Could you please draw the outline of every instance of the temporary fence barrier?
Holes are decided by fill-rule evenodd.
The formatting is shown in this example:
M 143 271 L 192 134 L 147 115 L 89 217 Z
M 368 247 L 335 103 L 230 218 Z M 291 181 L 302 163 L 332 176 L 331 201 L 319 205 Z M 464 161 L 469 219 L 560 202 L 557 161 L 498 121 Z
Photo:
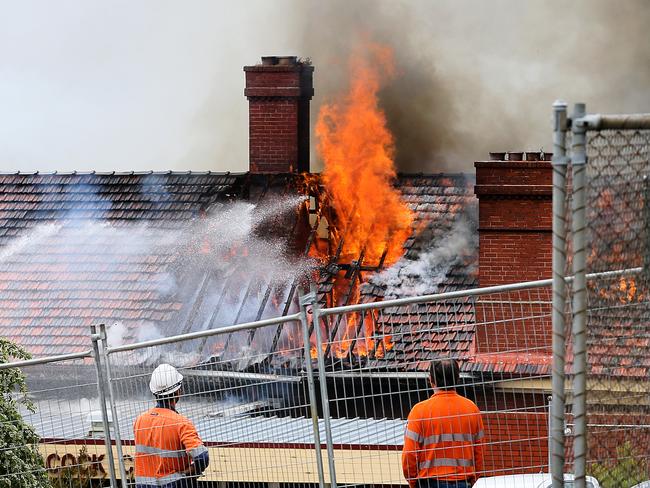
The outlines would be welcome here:
M 554 488 L 563 486 L 563 473 L 570 469 L 575 475 L 575 487 L 584 488 L 589 472 L 600 479 L 603 486 L 630 486 L 650 478 L 649 452 L 650 428 L 650 405 L 647 400 L 650 389 L 650 313 L 648 263 L 650 259 L 650 196 L 648 181 L 650 170 L 650 114 L 620 115 L 588 115 L 584 104 L 576 104 L 573 114 L 568 117 L 566 102 L 554 104 L 555 126 L 553 167 L 554 171 L 553 274 L 553 359 L 552 471 Z M 605 272 L 617 269 L 636 270 L 633 275 L 619 275 Z M 564 286 L 567 275 L 574 276 L 570 287 Z
M 71 373 L 59 366 L 72 359 L 63 357 L 39 360 L 49 375 L 72 382 L 61 396 L 55 387 L 31 391 L 41 406 L 36 416 L 26 416 L 44 440 L 39 447 L 54 455 L 47 464 L 51 477 L 60 465 L 68 467 L 82 446 L 99 472 L 94 476 L 129 486 L 133 479 L 133 421 L 154 404 L 147 385 L 153 369 L 163 361 L 177 366 L 185 378 L 179 410 L 193 421 L 210 452 L 211 464 L 200 480 L 227 483 L 282 483 L 338 486 L 405 484 L 400 461 L 406 418 L 412 405 L 432 394 L 428 370 L 431 360 L 450 356 L 463 364 L 461 393 L 475 400 L 483 412 L 487 433 L 485 441 L 485 475 L 546 471 L 548 467 L 548 394 L 550 390 L 550 362 L 551 280 L 539 281 L 322 309 L 315 291 L 301 295 L 298 314 L 133 344 L 110 345 L 103 325 L 92 331 L 93 350 L 76 357 L 79 369 Z M 70 405 L 95 396 L 100 400 L 85 401 L 83 415 L 69 416 Z M 77 386 L 92 374 L 100 379 L 87 384 L 83 395 Z M 29 368 L 28 363 L 0 364 L 0 369 Z M 282 327 L 278 347 L 269 347 L 278 335 L 278 326 Z M 90 421 L 98 432 L 85 432 Z M 58 428 L 64 422 L 75 429 Z M 103 440 L 87 437 L 101 434 Z
M 110 442 L 110 436 L 104 436 L 105 432 L 113 427 L 113 420 L 108 412 L 103 396 L 105 380 L 101 366 L 99 352 L 96 348 L 84 352 L 10 363 L 0 364 L 0 376 L 3 380 L 11 374 L 19 374 L 26 383 L 27 391 L 4 392 L 10 399 L 11 405 L 7 406 L 7 398 L 2 413 L 3 420 L 1 426 L 3 445 L 0 455 L 5 462 L 0 473 L 0 486 L 59 487 L 75 486 L 72 481 L 85 482 L 91 479 L 110 480 L 115 484 L 114 459 L 114 449 Z M 66 439 L 77 439 L 74 449 L 61 449 Z M 42 466 L 30 459 L 32 453 L 37 453 L 43 460 Z M 19 417 L 12 417 L 12 410 L 19 412 Z M 15 463 L 16 459 L 22 459 L 25 463 Z M 8 386 L 2 381 L 3 389 Z
M 316 291 L 302 295 L 298 314 L 133 344 L 109 345 L 104 325 L 90 331 L 93 349 L 83 353 L 0 365 L 0 371 L 18 367 L 26 374 L 36 413 L 21 412 L 43 440 L 38 444 L 51 479 L 63 486 L 77 486 L 71 481 L 90 476 L 128 486 L 133 480 L 133 421 L 154 404 L 147 385 L 152 371 L 161 361 L 176 365 L 185 377 L 179 410 L 193 420 L 210 451 L 212 462 L 200 480 L 227 483 L 283 483 L 339 486 L 405 484 L 400 461 L 406 417 L 414 404 L 432 394 L 428 371 L 431 361 L 444 357 L 456 358 L 463 366 L 459 391 L 480 405 L 485 424 L 483 476 L 544 471 L 549 470 L 549 393 L 551 389 L 551 280 L 540 281 L 321 309 Z M 646 427 L 623 411 L 615 423 L 611 417 L 593 417 L 589 424 L 600 432 L 625 431 L 626 421 L 638 431 Z M 641 267 L 586 276 L 587 281 L 637 281 Z M 578 429 L 578 425 L 570 416 L 563 428 Z M 278 334 L 281 325 L 280 347 L 268 347 Z
M 332 420 L 347 418 L 374 418 L 405 419 L 414 404 L 428 398 L 433 392 L 429 376 L 429 364 L 439 358 L 453 358 L 463 365 L 459 392 L 475 401 L 481 409 L 485 425 L 485 439 L 481 441 L 485 459 L 484 469 L 478 476 L 548 471 L 548 409 L 551 306 L 550 280 L 534 282 L 332 308 L 320 310 L 313 295 L 314 324 L 319 324 L 320 336 L 334 338 L 321 341 L 312 335 L 312 355 L 318 358 L 319 383 L 328 387 L 321 393 Z M 351 486 L 355 484 L 404 484 L 400 460 L 405 423 L 392 427 L 374 424 L 337 439 L 334 434 L 326 439 L 330 453 L 337 444 L 346 450 L 345 462 L 339 462 L 338 450 L 334 453 L 336 481 L 339 486 Z M 381 445 L 381 451 L 361 448 L 370 444 Z

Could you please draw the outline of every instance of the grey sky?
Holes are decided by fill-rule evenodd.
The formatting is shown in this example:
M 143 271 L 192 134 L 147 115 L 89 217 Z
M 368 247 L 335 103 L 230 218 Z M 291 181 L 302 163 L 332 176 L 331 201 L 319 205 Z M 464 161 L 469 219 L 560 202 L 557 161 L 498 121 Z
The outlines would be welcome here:
M 247 170 L 247 105 L 243 93 L 243 65 L 255 63 L 264 54 L 294 54 L 314 60 L 316 95 L 311 109 L 316 114 L 319 103 L 344 86 L 346 53 L 363 32 L 396 47 L 401 76 L 383 93 L 390 125 L 396 131 L 400 169 L 424 171 L 467 170 L 490 149 L 550 149 L 550 106 L 555 98 L 581 99 L 600 111 L 650 111 L 649 3 L 592 1 L 566 2 L 449 0 L 425 2 L 313 1 L 290 0 L 272 1 L 72 1 L 0 0 L 0 170 L 115 170 Z

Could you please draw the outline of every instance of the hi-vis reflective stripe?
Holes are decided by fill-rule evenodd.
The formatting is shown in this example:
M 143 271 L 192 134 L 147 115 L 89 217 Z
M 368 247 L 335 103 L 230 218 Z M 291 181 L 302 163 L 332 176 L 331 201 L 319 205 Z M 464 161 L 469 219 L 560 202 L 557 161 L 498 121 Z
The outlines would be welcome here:
M 405 435 L 407 437 L 417 442 L 420 442 L 421 438 L 421 437 L 419 434 L 408 429 L 407 428 Z
M 459 433 L 447 434 L 442 434 L 429 436 L 422 439 L 422 444 L 425 445 L 438 443 L 443 442 L 473 442 L 482 438 L 484 435 L 483 431 L 479 431 L 477 434 L 463 434 Z
M 438 458 L 431 460 L 426 460 L 418 463 L 418 469 L 422 469 L 434 467 L 471 467 L 475 464 L 472 459 L 455 458 Z
M 484 431 L 482 430 L 475 434 L 464 434 L 460 433 L 446 434 L 439 434 L 426 437 L 423 437 L 416 433 L 407 429 L 405 436 L 423 445 L 434 444 L 442 442 L 474 442 L 484 437 Z
M 167 450 L 162 449 L 144 445 L 136 445 L 136 453 L 149 454 L 158 456 L 164 458 L 182 458 L 186 457 L 185 451 Z
M 203 446 L 205 445 L 201 445 L 196 447 L 189 450 L 188 453 L 192 458 L 195 458 L 200 455 L 208 451 L 207 447 Z
M 173 473 L 173 474 L 158 478 L 154 477 L 135 476 L 135 480 L 136 484 L 140 485 L 159 486 L 164 486 L 167 484 L 187 478 L 185 476 L 179 473 Z

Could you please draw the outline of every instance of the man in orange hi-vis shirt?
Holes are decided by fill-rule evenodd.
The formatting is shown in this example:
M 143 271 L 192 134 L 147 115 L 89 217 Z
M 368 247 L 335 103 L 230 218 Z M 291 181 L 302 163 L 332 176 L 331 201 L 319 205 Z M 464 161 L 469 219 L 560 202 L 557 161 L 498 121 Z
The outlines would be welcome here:
M 191 421 L 176 411 L 175 407 L 180 397 L 183 377 L 174 367 L 168 364 L 161 364 L 152 373 L 150 388 L 157 401 L 156 406 L 139 416 L 134 423 L 134 432 L 136 448 L 135 463 L 135 478 L 136 488 L 189 488 L 195 485 L 194 481 L 206 468 L 209 462 L 208 450 L 204 445 Z
M 452 359 L 443 359 L 432 363 L 430 370 L 430 378 L 434 393 L 430 398 L 415 405 L 409 414 L 402 456 L 403 473 L 411 488 L 469 488 L 483 468 L 482 440 L 484 436 L 483 424 L 479 408 L 472 401 L 458 394 L 455 389 L 459 382 L 460 373 L 458 363 Z

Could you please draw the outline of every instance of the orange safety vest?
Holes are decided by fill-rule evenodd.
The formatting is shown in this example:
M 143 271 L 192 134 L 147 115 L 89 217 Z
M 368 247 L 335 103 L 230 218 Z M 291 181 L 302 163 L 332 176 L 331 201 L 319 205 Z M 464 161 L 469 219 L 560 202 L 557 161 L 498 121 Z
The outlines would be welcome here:
M 405 436 L 402 457 L 403 472 L 411 487 L 415 486 L 417 478 L 430 478 L 451 481 L 475 479 L 483 469 L 482 439 L 484 438 L 484 430 L 480 410 L 472 401 L 451 390 L 438 391 L 428 399 L 415 405 L 409 414 Z
M 134 434 L 136 447 L 135 462 L 135 480 L 137 485 L 163 486 L 187 478 L 181 473 L 189 468 L 192 458 L 206 450 L 194 426 L 190 420 L 171 409 L 155 407 L 137 417 L 134 426 Z

